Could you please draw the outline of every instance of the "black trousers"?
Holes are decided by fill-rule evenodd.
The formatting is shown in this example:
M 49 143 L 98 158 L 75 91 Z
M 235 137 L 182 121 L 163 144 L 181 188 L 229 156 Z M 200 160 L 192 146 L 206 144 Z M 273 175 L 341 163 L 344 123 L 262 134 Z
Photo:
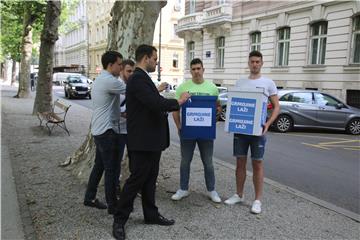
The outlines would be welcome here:
M 159 169 L 159 163 L 161 155 L 161 151 L 152 152 L 146 151 L 128 151 L 129 157 L 130 177 L 127 179 L 120 196 L 114 216 L 114 222 L 122 224 L 126 223 L 133 208 L 133 204 L 138 192 L 141 192 L 142 198 L 142 203 L 144 218 L 146 220 L 152 220 L 157 218 L 159 214 L 158 209 L 155 204 L 155 197 L 156 185 Z
M 121 135 L 116 133 L 112 129 L 108 129 L 105 133 L 94 137 L 94 141 L 96 146 L 96 152 L 95 163 L 91 172 L 88 183 L 85 195 L 85 201 L 90 201 L 96 199 L 97 189 L 100 181 L 104 172 L 105 182 L 105 198 L 109 208 L 115 208 L 117 203 L 116 192 L 116 187 L 118 184 L 118 177 L 120 174 L 122 156 L 120 156 L 120 148 L 122 141 Z

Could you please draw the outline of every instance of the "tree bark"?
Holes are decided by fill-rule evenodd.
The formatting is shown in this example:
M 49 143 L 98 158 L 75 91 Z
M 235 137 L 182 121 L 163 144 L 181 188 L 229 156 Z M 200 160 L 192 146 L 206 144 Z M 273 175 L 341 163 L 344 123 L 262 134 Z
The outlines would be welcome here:
M 11 81 L 11 86 L 13 86 L 15 84 L 16 80 L 16 63 L 18 63 L 14 60 L 12 60 L 12 66 Z
M 29 97 L 30 93 L 29 79 L 30 75 L 30 66 L 32 51 L 33 42 L 32 41 L 33 29 L 32 25 L 31 25 L 33 21 L 32 18 L 31 13 L 27 7 L 27 5 L 25 2 L 24 7 L 24 19 L 23 21 L 24 27 L 22 39 L 22 51 L 20 67 L 19 85 L 17 94 L 15 97 L 21 98 L 25 98 Z
M 151 45 L 153 41 L 153 35 L 155 27 L 161 8 L 165 6 L 167 2 L 165 1 L 116 1 L 111 11 L 112 19 L 109 25 L 110 25 L 108 41 L 108 50 L 116 50 L 123 54 L 124 58 L 135 58 L 135 51 L 137 47 L 142 44 L 147 44 Z
M 52 107 L 52 88 L 53 66 L 53 59 L 55 42 L 57 41 L 58 37 L 58 29 L 60 21 L 61 7 L 61 1 L 48 1 L 47 6 L 43 30 L 42 29 L 40 51 L 39 64 L 38 81 L 36 95 L 33 110 L 33 114 L 40 112 L 50 111 Z
M 109 32 L 107 50 L 115 50 L 121 53 L 126 60 L 128 58 L 135 59 L 135 51 L 138 46 L 142 44 L 152 44 L 155 25 L 161 9 L 166 5 L 167 1 L 116 1 L 111 11 L 112 19 L 109 24 Z M 94 163 L 95 155 L 95 145 L 92 137 L 90 131 L 84 142 L 76 152 L 65 161 L 62 165 L 66 166 L 69 165 L 73 172 L 82 182 L 86 182 Z M 129 173 L 129 169 L 122 164 L 122 181 Z

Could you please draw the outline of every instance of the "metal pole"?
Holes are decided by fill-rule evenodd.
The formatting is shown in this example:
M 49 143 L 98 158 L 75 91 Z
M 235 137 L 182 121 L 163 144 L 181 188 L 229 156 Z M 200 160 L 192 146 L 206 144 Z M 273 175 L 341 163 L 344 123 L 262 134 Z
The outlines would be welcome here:
M 162 10 L 160 9 L 159 30 L 159 51 L 158 66 L 158 82 L 162 81 L 161 80 L 161 33 L 162 17 Z

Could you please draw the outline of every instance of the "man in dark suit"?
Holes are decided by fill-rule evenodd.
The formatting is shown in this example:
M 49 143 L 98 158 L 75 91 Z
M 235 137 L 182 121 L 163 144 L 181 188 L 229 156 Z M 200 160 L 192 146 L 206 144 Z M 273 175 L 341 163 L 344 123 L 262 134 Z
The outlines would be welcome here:
M 113 236 L 117 239 L 125 239 L 125 235 L 124 226 L 133 208 L 133 203 L 138 192 L 141 192 L 144 218 L 146 224 L 173 225 L 175 221 L 167 219 L 160 214 L 155 203 L 156 180 L 158 175 L 161 152 L 169 146 L 169 129 L 167 112 L 179 110 L 180 106 L 187 101 L 190 96 L 187 92 L 182 94 L 178 100 L 172 99 L 167 99 L 161 96 L 148 73 L 155 71 L 157 63 L 157 50 L 153 46 L 145 45 L 141 45 L 136 50 L 135 55 L 137 66 L 133 74 L 129 79 L 126 92 L 127 110 L 128 149 L 131 173 L 124 186 L 120 196 L 114 217 L 113 230 Z

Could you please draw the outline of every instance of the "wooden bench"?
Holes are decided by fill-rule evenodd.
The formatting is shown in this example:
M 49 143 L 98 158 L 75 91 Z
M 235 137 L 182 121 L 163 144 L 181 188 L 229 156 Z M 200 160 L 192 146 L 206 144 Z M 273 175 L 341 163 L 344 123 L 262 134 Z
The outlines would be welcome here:
M 58 99 L 54 102 L 53 107 L 51 112 L 37 112 L 37 115 L 40 121 L 40 126 L 42 126 L 42 122 L 46 122 L 46 124 L 45 124 L 49 131 L 49 135 L 51 135 L 51 131 L 53 130 L 55 126 L 58 126 L 67 132 L 70 137 L 70 134 L 66 126 L 65 121 L 66 116 L 68 111 L 71 106 L 72 105 L 67 105 L 66 103 L 62 102 Z

